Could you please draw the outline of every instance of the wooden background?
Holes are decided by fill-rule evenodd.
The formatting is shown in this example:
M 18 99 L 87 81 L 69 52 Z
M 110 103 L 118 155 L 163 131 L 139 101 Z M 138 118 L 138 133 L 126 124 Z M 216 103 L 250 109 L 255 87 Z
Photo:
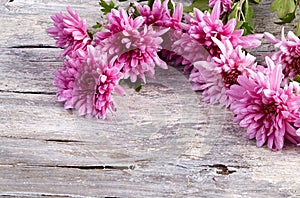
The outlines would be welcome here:
M 300 197 L 300 150 L 296 146 L 288 144 L 281 152 L 273 152 L 265 147 L 257 149 L 255 142 L 244 137 L 245 130 L 232 123 L 232 114 L 227 110 L 201 102 L 201 96 L 193 92 L 185 76 L 172 67 L 167 71 L 158 70 L 156 80 L 150 80 L 139 94 L 127 88 L 128 95 L 124 98 L 116 97 L 118 108 L 116 117 L 107 121 L 81 118 L 63 109 L 62 104 L 56 102 L 55 93 L 56 89 L 53 85 L 53 73 L 63 60 L 57 56 L 61 50 L 54 47 L 54 41 L 46 35 L 45 29 L 53 24 L 48 17 L 70 5 L 92 25 L 99 15 L 97 0 L 0 0 L 0 174 L 0 196 L 15 197 L 186 197 Z M 281 27 L 273 24 L 277 17 L 269 12 L 270 0 L 265 0 L 259 5 L 254 5 L 256 16 L 256 32 L 268 31 L 279 34 Z M 264 55 L 273 49 L 265 42 L 254 54 L 261 60 Z

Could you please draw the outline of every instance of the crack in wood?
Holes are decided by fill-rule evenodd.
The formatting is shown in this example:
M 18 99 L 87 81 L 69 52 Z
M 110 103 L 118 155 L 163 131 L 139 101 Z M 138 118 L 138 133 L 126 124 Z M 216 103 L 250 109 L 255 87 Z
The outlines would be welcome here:
M 73 143 L 84 142 L 80 140 L 64 139 L 42 139 L 27 137 L 13 136 L 1 135 L 0 138 L 8 138 L 13 139 L 28 140 L 33 140 L 42 141 L 51 142 L 66 143 Z
M 21 94 L 25 94 L 40 95 L 56 95 L 56 92 L 52 92 L 38 91 L 23 91 L 7 90 L 0 90 L 0 93 L 12 93 Z
M 85 196 L 76 195 L 68 194 L 58 194 L 42 192 L 3 192 L 5 193 L 0 193 L 0 196 L 3 197 L 31 197 L 29 198 L 36 197 L 50 197 L 67 198 L 88 198 Z
M 22 166 L 32 167 L 36 167 L 53 168 L 62 168 L 71 169 L 88 170 L 134 170 L 136 166 L 132 165 L 96 165 L 52 165 L 34 164 L 23 164 Z
M 39 44 L 37 45 L 22 45 L 12 46 L 9 48 L 16 48 L 20 49 L 25 48 L 43 48 L 47 49 L 52 48 L 56 48 L 58 47 L 47 45 Z
M 227 175 L 237 172 L 236 170 L 230 170 L 230 168 L 242 169 L 243 168 L 250 168 L 246 166 L 229 166 L 222 164 L 214 164 L 212 165 L 200 165 L 200 167 L 206 167 L 218 169 L 217 174 L 226 175 Z M 188 167 L 180 164 L 176 164 L 176 168 L 177 167 L 185 169 L 188 169 Z
M 212 164 L 214 165 L 209 165 L 210 168 L 215 168 L 219 170 L 221 170 L 216 172 L 218 174 L 225 175 L 229 175 L 238 171 L 234 170 L 229 170 L 228 166 L 227 166 L 223 164 Z
M 83 142 L 79 140 L 75 140 L 63 139 L 47 139 L 44 141 L 49 142 L 53 142 L 66 143 L 70 143 Z

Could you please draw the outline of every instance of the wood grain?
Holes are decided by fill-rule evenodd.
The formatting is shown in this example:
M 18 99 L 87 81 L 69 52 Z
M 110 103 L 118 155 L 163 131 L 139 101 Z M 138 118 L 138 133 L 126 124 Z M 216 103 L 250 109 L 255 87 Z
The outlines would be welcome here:
M 0 0 L 0 86 L 0 196 L 17 197 L 196 197 L 300 197 L 299 148 L 293 145 L 287 145 L 281 152 L 273 152 L 266 148 L 256 148 L 254 141 L 248 140 L 244 137 L 245 130 L 232 123 L 232 114 L 223 108 L 206 104 L 201 101 L 201 95 L 193 92 L 185 76 L 173 67 L 168 70 L 157 70 L 157 79 L 150 79 L 148 84 L 138 94 L 126 86 L 127 97 L 115 97 L 118 109 L 115 117 L 111 117 L 106 121 L 78 117 L 75 112 L 66 111 L 56 100 L 55 93 L 56 89 L 53 85 L 53 73 L 62 61 L 58 56 L 60 49 L 54 48 L 54 41 L 48 38 L 44 29 L 52 25 L 49 16 L 71 4 L 91 25 L 98 13 L 97 1 L 61 0 L 57 1 L 39 0 L 16 0 L 12 2 Z M 261 33 L 267 30 L 279 34 L 282 28 L 274 24 L 275 15 L 267 11 L 271 1 L 264 1 L 259 5 L 254 5 L 256 16 L 256 31 Z M 262 60 L 264 54 L 269 52 L 273 49 L 264 41 L 262 47 L 252 52 Z

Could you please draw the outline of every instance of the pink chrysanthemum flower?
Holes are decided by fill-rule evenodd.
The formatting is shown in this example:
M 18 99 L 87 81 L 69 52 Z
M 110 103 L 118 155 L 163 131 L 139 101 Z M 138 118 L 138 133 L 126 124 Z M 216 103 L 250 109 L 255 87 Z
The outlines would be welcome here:
M 180 24 L 182 20 L 183 11 L 183 7 L 181 3 L 178 3 L 174 11 L 173 15 L 171 15 L 170 10 L 168 7 L 169 0 L 164 0 L 162 3 L 161 0 L 155 0 L 153 4 L 152 9 L 147 5 L 142 6 L 138 3 L 136 1 L 135 5 L 138 11 L 144 18 L 147 25 L 155 25 L 165 27 L 169 27 L 173 29 L 180 30 L 181 30 Z
M 159 21 L 165 21 L 170 19 L 170 15 L 168 7 L 168 0 L 165 0 L 162 4 L 161 0 L 155 0 L 153 3 L 153 5 L 151 9 L 148 5 L 145 5 L 143 6 L 136 2 L 135 1 L 135 5 L 138 11 L 144 18 L 147 25 L 151 25 L 156 23 Z
M 297 127 L 296 133 L 298 137 L 299 136 L 300 138 L 300 118 L 299 118 L 295 121 L 294 126 Z M 300 145 L 300 141 L 295 141 L 294 143 L 298 145 L 299 147 Z M 299 87 L 298 85 L 297 87 Z M 300 93 L 299 91 L 298 93 Z
M 73 86 L 72 101 L 73 107 L 78 113 L 80 115 L 88 117 L 96 117 L 100 118 L 105 119 L 107 110 L 111 111 L 113 113 L 115 110 L 115 106 L 112 97 L 112 93 L 116 93 L 121 95 L 125 95 L 125 91 L 118 85 L 118 83 L 122 76 L 120 72 L 118 67 L 113 67 L 111 61 L 109 64 L 106 54 L 98 50 L 91 46 L 88 46 L 88 56 L 86 62 L 85 61 L 75 77 L 75 81 Z
M 232 0 L 221 0 L 221 15 L 222 15 L 227 12 L 230 12 L 231 10 L 232 4 L 233 4 Z M 209 0 L 209 6 L 214 7 L 218 1 L 219 0 Z
M 213 36 L 223 42 L 230 40 L 235 49 L 239 45 L 245 49 L 250 48 L 258 47 L 261 43 L 260 39 L 261 39 L 263 35 L 257 34 L 252 35 L 242 36 L 244 30 L 238 29 L 240 30 L 235 30 L 236 24 L 236 20 L 232 19 L 227 22 L 224 26 L 223 23 L 220 19 L 220 1 L 217 1 L 213 9 L 211 14 L 207 12 L 203 12 L 196 8 L 194 8 L 194 18 L 192 18 L 187 15 L 186 18 L 189 24 L 184 27 L 190 35 L 208 50 L 213 57 L 219 55 L 220 51 L 216 44 L 212 40 Z
M 81 19 L 77 13 L 73 11 L 70 7 L 67 7 L 67 10 L 70 16 L 67 15 L 61 12 L 56 14 L 52 16 L 51 17 L 54 23 L 54 27 L 49 28 L 46 30 L 50 37 L 54 38 L 56 41 L 56 47 L 66 47 L 61 55 L 65 56 L 74 51 L 78 49 L 82 49 L 84 48 L 91 43 L 91 40 L 87 32 L 87 26 L 85 22 L 81 20 Z
M 86 52 L 82 50 L 78 50 L 76 51 L 72 51 L 69 56 L 68 54 L 64 62 L 64 66 L 59 68 L 58 69 L 55 73 L 54 85 L 57 87 L 57 97 L 58 101 L 63 102 L 64 102 L 64 106 L 66 109 L 73 108 L 73 103 L 72 101 L 74 84 L 75 80 L 75 76 L 77 75 L 78 71 L 81 67 L 83 62 L 86 60 L 87 52 Z
M 199 61 L 194 63 L 195 68 L 190 75 L 190 80 L 192 84 L 193 89 L 197 91 L 203 90 L 204 101 L 213 104 L 218 104 L 225 105 L 227 108 L 232 102 L 231 98 L 225 93 L 232 85 L 237 84 L 237 80 L 238 76 L 242 74 L 247 72 L 247 68 L 248 69 L 256 68 L 255 57 L 250 54 L 246 54 L 242 50 L 241 46 L 234 48 L 228 39 L 224 44 L 216 38 L 211 39 L 217 44 L 221 51 L 220 57 L 213 57 L 211 61 Z
M 281 88 L 280 86 L 283 78 L 282 67 L 280 64 L 276 64 L 268 57 L 266 57 L 266 63 L 268 67 L 265 71 L 253 71 L 249 70 L 250 74 L 248 75 L 243 75 L 238 78 L 238 85 L 233 85 L 227 93 L 235 100 L 231 105 L 231 109 L 235 115 L 234 121 L 240 124 L 241 127 L 247 127 L 247 137 L 251 139 L 255 138 L 257 142 L 257 146 L 260 147 L 267 143 L 268 148 L 275 150 L 281 150 L 283 147 L 285 139 L 295 144 L 300 144 L 300 137 L 296 134 L 295 121 L 299 118 L 300 96 L 295 90 L 299 90 L 300 88 L 298 83 L 292 83 Z
M 114 15 L 112 22 L 109 21 L 110 24 L 114 23 L 116 25 L 115 21 L 119 21 L 118 25 L 121 27 L 114 27 L 117 29 L 122 31 L 115 34 L 111 33 L 111 35 L 104 40 L 103 34 L 98 34 L 101 41 L 97 43 L 103 50 L 108 52 L 112 57 L 117 56 L 116 64 L 122 64 L 121 72 L 124 73 L 124 78 L 130 78 L 132 82 L 136 81 L 138 77 L 145 82 L 145 73 L 147 73 L 150 77 L 154 77 L 154 69 L 156 65 L 164 69 L 168 69 L 166 63 L 160 59 L 157 53 L 159 51 L 162 49 L 161 45 L 164 40 L 160 37 L 168 31 L 168 29 L 155 29 L 151 26 L 143 25 L 145 19 L 138 17 L 134 19 L 128 15 L 122 8 L 120 11 L 113 10 L 112 13 Z
M 289 78 L 293 79 L 295 76 L 300 75 L 300 40 L 293 32 L 289 31 L 287 36 L 288 40 L 287 41 L 284 35 L 284 29 L 282 29 L 282 37 L 280 41 L 271 34 L 266 32 L 265 37 L 267 40 L 275 45 L 275 48 L 277 48 L 280 50 L 276 52 L 270 57 L 277 63 L 281 63 L 283 67 L 283 73 L 285 76 L 285 82 L 287 82 L 288 78 Z
M 141 6 L 139 3 L 134 3 L 138 11 L 144 18 L 147 25 L 150 25 L 164 27 L 169 27 L 170 30 L 163 38 L 164 41 L 162 45 L 163 48 L 160 55 L 164 61 L 173 62 L 174 65 L 192 65 L 181 56 L 175 53 L 172 49 L 172 44 L 179 38 L 176 36 L 177 32 L 182 32 L 181 24 L 183 13 L 183 7 L 181 3 L 178 3 L 172 16 L 168 7 L 169 0 L 164 0 L 166 1 L 161 2 L 161 0 L 155 0 L 151 9 L 148 5 Z

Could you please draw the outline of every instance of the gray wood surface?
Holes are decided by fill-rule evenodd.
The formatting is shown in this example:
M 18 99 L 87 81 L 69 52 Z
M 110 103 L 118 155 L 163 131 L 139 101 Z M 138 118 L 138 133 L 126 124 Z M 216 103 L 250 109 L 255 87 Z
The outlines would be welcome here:
M 232 114 L 227 110 L 201 102 L 201 96 L 193 92 L 184 75 L 172 67 L 167 71 L 158 70 L 156 80 L 150 80 L 139 94 L 128 88 L 126 97 L 116 97 L 118 110 L 115 118 L 107 121 L 81 118 L 63 109 L 62 104 L 56 102 L 53 73 L 62 62 L 58 55 L 61 50 L 53 48 L 54 42 L 45 34 L 45 28 L 52 26 L 49 16 L 63 9 L 70 4 L 84 18 L 91 24 L 99 14 L 96 0 L 59 0 L 55 1 L 43 0 L 0 0 L 0 174 L 0 196 L 15 197 L 221 197 L 300 197 L 299 148 L 289 144 L 281 152 L 273 152 L 266 148 L 256 148 L 255 141 L 247 140 L 244 136 L 245 131 L 232 122 Z M 281 27 L 273 24 L 276 15 L 269 13 L 270 1 L 264 1 L 259 5 L 254 5 L 256 16 L 256 32 L 263 32 L 267 30 L 279 34 Z M 263 45 L 253 52 L 260 58 L 273 49 L 264 41 Z

